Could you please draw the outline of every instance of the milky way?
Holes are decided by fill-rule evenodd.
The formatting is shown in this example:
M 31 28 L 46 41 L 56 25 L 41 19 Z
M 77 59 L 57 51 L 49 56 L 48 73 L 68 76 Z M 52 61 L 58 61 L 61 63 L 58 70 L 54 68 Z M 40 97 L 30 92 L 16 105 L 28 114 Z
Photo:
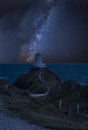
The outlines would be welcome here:
M 88 2 L 85 0 L 83 1 L 77 0 L 27 0 L 17 1 L 19 0 L 12 0 L 8 2 L 6 1 L 8 0 L 3 0 L 1 4 L 0 5 L 0 63 L 29 63 L 33 61 L 34 55 L 38 52 L 42 54 L 44 62 L 54 63 L 61 62 L 88 62 Z
M 40 1 L 40 5 L 39 8 L 41 9 L 38 9 L 38 15 L 36 19 L 34 20 L 33 29 L 33 34 L 31 40 L 29 40 L 26 44 L 22 46 L 21 55 L 22 59 L 24 55 L 25 58 L 26 56 L 26 62 L 30 62 L 33 61 L 33 58 L 36 53 L 40 53 L 41 52 L 41 48 L 39 44 L 40 44 L 40 40 L 42 40 L 43 36 L 44 29 L 46 28 L 47 22 L 49 19 L 50 14 L 53 9 L 55 5 L 55 1 L 53 0 L 45 0 L 47 1 L 43 0 L 45 1 Z M 36 15 L 36 9 L 33 9 L 33 12 L 34 10 Z

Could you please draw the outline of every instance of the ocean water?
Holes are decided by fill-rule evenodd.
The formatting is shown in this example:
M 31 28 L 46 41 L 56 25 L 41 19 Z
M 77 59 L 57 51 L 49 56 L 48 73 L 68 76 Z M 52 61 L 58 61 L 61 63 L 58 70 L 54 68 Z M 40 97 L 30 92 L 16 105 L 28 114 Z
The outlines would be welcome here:
M 80 84 L 87 85 L 88 83 L 88 64 L 47 64 L 47 67 L 58 75 L 58 76 L 62 81 L 67 80 L 73 80 L 80 83 Z M 9 81 L 10 82 L 14 82 L 19 75 L 20 77 L 20 75 L 25 73 L 28 72 L 33 65 L 34 64 L 0 64 L 0 79 L 5 79 Z
M 30 123 L 25 120 L 23 120 L 18 117 L 14 117 L 8 116 L 10 115 L 6 113 L 3 106 L 3 101 L 1 97 L 0 98 L 0 130 L 49 130 L 51 129 L 44 128 L 37 125 L 33 124 Z M 21 64 L 0 64 L 0 79 L 5 79 L 9 81 L 9 82 L 13 82 L 16 78 L 22 74 L 27 72 L 32 66 L 33 65 Z
M 58 75 L 58 77 L 62 79 L 62 81 L 67 80 L 73 80 L 80 83 L 84 85 L 88 85 L 88 64 L 47 64 L 47 67 Z M 36 125 L 31 124 L 26 122 L 26 121 L 19 119 L 19 117 L 15 118 L 14 116 L 14 118 L 8 117 L 4 112 L 2 113 L 1 111 L 0 116 L 0 130 L 25 130 L 23 129 L 28 130 L 48 130 L 50 129 L 43 128 Z M 10 82 L 14 82 L 19 75 L 20 77 L 20 75 L 29 71 L 33 65 L 31 64 L 0 64 L 0 77 L 1 79 L 5 79 L 9 81 Z M 0 105 L 0 109 L 1 107 L 3 105 Z M 2 102 L 0 101 L 0 103 L 4 103 Z

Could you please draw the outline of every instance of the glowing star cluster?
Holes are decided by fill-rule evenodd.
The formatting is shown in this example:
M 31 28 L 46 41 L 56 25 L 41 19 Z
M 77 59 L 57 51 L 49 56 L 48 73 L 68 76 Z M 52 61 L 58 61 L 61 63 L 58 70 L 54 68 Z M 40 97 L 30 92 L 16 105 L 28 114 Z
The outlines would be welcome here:
M 30 54 L 33 56 L 40 51 L 39 42 L 42 38 L 42 35 L 40 34 L 36 34 L 35 39 L 34 37 L 33 42 L 32 40 L 30 45 L 29 43 L 29 50 L 28 51 L 30 57 Z
M 26 62 L 31 62 L 33 57 L 36 55 L 34 54 L 41 52 L 40 43 L 41 39 L 42 41 L 43 36 L 43 32 L 46 27 L 46 26 L 50 13 L 54 6 L 54 1 L 52 0 L 47 0 L 45 1 L 41 1 L 40 12 L 37 18 L 36 17 L 34 24 L 33 22 L 34 26 L 34 29 L 32 37 L 30 42 L 26 42 L 28 43 L 26 44 L 28 48 L 28 50 L 26 47 L 26 51 L 24 52 L 26 52 L 26 56 L 24 57 L 28 57 L 24 59 L 26 59 Z

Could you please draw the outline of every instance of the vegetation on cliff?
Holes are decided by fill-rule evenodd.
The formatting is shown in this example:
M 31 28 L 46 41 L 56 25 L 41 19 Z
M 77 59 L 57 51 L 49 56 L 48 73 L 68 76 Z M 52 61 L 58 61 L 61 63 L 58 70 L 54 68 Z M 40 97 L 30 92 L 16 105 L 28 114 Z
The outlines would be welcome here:
M 0 98 L 3 98 L 5 106 L 6 106 L 6 111 L 10 112 L 10 114 L 13 114 L 18 115 L 23 118 L 26 119 L 31 122 L 41 125 L 45 127 L 55 128 L 74 129 L 88 129 L 88 86 L 83 86 L 73 81 L 66 81 L 62 82 L 60 78 L 59 78 L 51 71 L 47 68 L 42 68 L 42 73 L 41 75 L 43 80 L 46 81 L 50 88 L 49 94 L 46 96 L 45 96 L 34 98 L 27 94 L 29 93 L 27 92 L 36 94 L 36 93 L 40 94 L 45 92 L 47 90 L 47 86 L 39 80 L 39 69 L 41 68 L 31 68 L 29 72 L 20 76 L 16 80 L 13 84 L 11 84 L 4 80 L 0 80 Z

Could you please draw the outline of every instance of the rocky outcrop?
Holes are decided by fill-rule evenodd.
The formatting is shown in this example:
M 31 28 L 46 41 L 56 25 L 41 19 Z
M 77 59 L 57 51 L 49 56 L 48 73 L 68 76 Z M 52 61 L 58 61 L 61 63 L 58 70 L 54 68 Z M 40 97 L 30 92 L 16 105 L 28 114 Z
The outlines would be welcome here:
M 42 68 L 41 71 L 41 75 L 40 72 L 40 68 L 32 68 L 28 73 L 23 75 L 18 78 L 17 79 L 13 84 L 19 88 L 19 89 L 23 89 L 27 90 L 30 94 L 29 95 L 32 93 L 33 94 L 40 94 L 38 95 L 42 94 L 46 94 L 47 96 L 47 93 L 50 95 L 55 95 L 51 93 L 57 93 L 56 88 L 58 89 L 58 85 L 61 81 L 55 74 L 46 68 Z M 50 92 L 46 92 L 49 91 L 50 91 Z
M 40 125 L 51 128 L 58 128 L 65 129 L 65 128 L 74 130 L 77 129 L 81 129 L 83 130 L 88 129 L 88 86 L 83 86 L 75 82 L 70 80 L 62 82 L 60 78 L 58 78 L 56 74 L 51 71 L 47 68 L 42 68 L 40 73 L 40 68 L 32 67 L 28 73 L 24 74 L 17 78 L 15 82 L 12 84 L 5 80 L 0 80 L 0 96 L 4 97 L 4 103 L 6 103 L 8 110 L 17 113 L 19 113 L 26 119 Z M 74 124 L 78 123 L 77 124 L 77 125 Z M 64 128 L 63 126 L 64 123 Z

